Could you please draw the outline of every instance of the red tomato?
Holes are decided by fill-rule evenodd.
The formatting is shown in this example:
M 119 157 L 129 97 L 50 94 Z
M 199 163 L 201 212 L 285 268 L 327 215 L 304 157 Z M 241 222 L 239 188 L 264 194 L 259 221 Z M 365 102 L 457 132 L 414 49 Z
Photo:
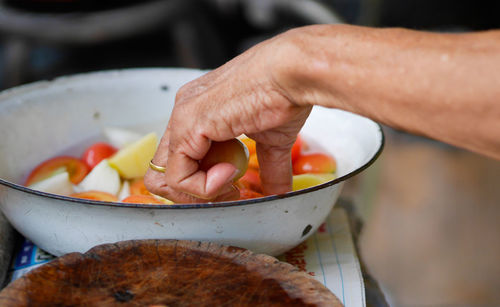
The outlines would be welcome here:
M 92 190 L 94 191 L 88 191 L 77 193 L 70 195 L 70 197 L 71 197 L 94 200 L 103 201 L 114 202 L 118 202 L 118 198 L 114 195 L 106 192 Z
M 24 185 L 28 186 L 35 183 L 45 179 L 49 177 L 54 174 L 54 172 L 61 168 L 65 168 L 69 175 L 69 179 L 73 184 L 77 184 L 82 181 L 89 171 L 89 167 L 84 163 L 80 160 L 76 158 L 67 156 L 60 156 L 49 159 L 43 162 L 33 169 L 27 178 Z
M 300 136 L 298 134 L 296 140 L 291 149 L 291 156 L 292 164 L 301 154 L 303 143 L 302 139 Z
M 110 145 L 106 143 L 102 142 L 98 142 L 89 147 L 84 153 L 81 159 L 92 169 L 104 159 L 108 158 L 118 151 L 117 149 Z
M 253 190 L 257 192 L 261 192 L 262 191 L 261 182 L 258 170 L 252 169 L 249 168 L 246 172 L 242 178 L 241 177 L 237 183 L 237 184 L 240 188 L 244 188 Z
M 293 164 L 293 172 L 295 175 L 309 173 L 331 173 L 335 172 L 336 168 L 336 162 L 334 158 L 329 155 L 322 153 L 312 153 L 310 154 L 304 154 L 298 157 L 296 161 Z
M 145 187 L 143 178 L 141 178 L 136 180 L 135 180 L 131 183 L 130 188 L 130 194 L 133 195 L 146 195 L 151 196 L 151 194 Z
M 131 195 L 122 200 L 122 202 L 126 203 L 130 203 L 149 204 L 164 204 L 163 202 L 155 198 L 154 196 L 150 195 Z
M 264 195 L 250 189 L 242 188 L 244 189 L 240 189 L 240 200 L 247 199 L 251 199 L 255 198 L 264 197 Z

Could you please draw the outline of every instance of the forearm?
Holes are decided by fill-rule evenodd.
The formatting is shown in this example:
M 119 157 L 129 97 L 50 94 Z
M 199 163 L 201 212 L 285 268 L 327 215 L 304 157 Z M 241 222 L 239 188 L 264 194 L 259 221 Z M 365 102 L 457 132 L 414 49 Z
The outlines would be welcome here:
M 280 50 L 291 52 L 293 56 L 284 57 L 295 61 L 288 63 L 284 62 L 277 71 L 283 76 L 278 83 L 294 103 L 320 105 L 344 109 L 363 115 L 390 126 L 430 137 L 500 159 L 500 31 L 494 31 L 470 34 L 436 34 L 400 29 L 375 29 L 347 26 L 313 26 L 289 33 L 290 45 Z

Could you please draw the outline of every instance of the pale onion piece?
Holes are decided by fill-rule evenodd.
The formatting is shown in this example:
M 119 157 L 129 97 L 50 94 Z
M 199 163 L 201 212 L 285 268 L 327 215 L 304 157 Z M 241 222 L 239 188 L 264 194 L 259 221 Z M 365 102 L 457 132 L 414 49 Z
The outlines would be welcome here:
M 95 190 L 109 193 L 116 196 L 120 189 L 121 184 L 120 177 L 119 173 L 113 168 L 109 164 L 107 159 L 103 159 L 99 164 L 95 166 L 89 174 L 84 178 L 80 184 L 75 187 L 75 192 L 81 192 Z
M 62 171 L 64 172 L 59 172 L 50 177 L 35 183 L 29 186 L 29 188 L 40 191 L 50 193 L 67 196 L 74 193 L 74 187 L 69 179 L 69 175 L 67 171 Z
M 142 138 L 142 135 L 136 132 L 125 129 L 119 128 L 108 127 L 103 130 L 104 135 L 107 139 L 108 143 L 117 148 L 121 149 L 137 141 Z
M 130 192 L 130 184 L 128 180 L 124 180 L 121 187 L 120 191 L 118 194 L 118 199 L 121 201 L 127 197 L 131 195 Z

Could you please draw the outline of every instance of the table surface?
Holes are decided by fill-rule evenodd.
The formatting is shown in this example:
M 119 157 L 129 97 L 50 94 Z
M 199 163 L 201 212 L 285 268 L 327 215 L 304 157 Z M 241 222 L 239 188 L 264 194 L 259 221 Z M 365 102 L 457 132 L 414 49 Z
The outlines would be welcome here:
M 383 294 L 375 281 L 364 269 L 364 265 L 359 263 L 356 244 L 362 224 L 356 213 L 355 208 L 348 200 L 340 199 L 328 219 L 316 233 L 294 251 L 281 255 L 279 259 L 295 265 L 301 270 L 306 271 L 332 291 L 346 306 L 387 306 Z M 14 251 L 19 255 L 16 264 L 19 269 L 14 272 L 16 278 L 51 259 L 47 254 L 28 243 L 11 250 L 8 259 L 13 258 Z M 10 240 L 25 241 L 22 237 L 12 231 Z M 4 286 L 10 282 L 13 273 L 11 269 L 5 279 Z M 6 262 L 2 267 L 5 271 L 13 265 Z M 20 259 L 23 254 L 25 263 L 21 263 Z M 303 266 L 300 257 L 306 258 Z M 4 248 L 4 253 L 8 254 L 9 250 Z M 4 227 L 8 229 L 9 225 L 4 223 Z M 301 253 L 296 253 L 297 249 L 301 249 Z M 34 267 L 30 262 L 37 263 Z

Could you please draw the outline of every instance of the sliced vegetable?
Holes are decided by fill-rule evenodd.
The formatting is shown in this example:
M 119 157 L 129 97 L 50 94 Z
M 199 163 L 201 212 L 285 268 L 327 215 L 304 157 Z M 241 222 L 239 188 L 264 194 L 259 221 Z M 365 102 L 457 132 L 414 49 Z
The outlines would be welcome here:
M 234 177 L 234 181 L 236 181 L 244 175 L 248 167 L 248 158 L 249 156 L 247 147 L 243 143 L 237 139 L 233 139 L 221 142 L 217 142 L 213 141 L 210 148 L 205 156 L 200 162 L 200 169 L 204 171 L 208 171 L 212 167 L 219 163 L 230 163 L 236 167 L 240 171 L 238 176 Z
M 259 164 L 256 152 L 249 157 L 248 166 L 250 168 L 257 170 L 259 169 Z
M 151 194 L 146 188 L 144 184 L 144 179 L 142 178 L 138 178 L 140 179 L 135 179 L 130 186 L 130 194 L 133 195 L 151 195 Z
M 67 156 L 59 156 L 47 160 L 43 162 L 33 169 L 26 180 L 24 185 L 29 186 L 35 183 L 48 178 L 58 173 L 66 171 L 69 175 L 69 179 L 73 184 L 77 184 L 82 181 L 89 171 L 89 167 L 85 163 L 78 159 L 73 157 Z
M 109 193 L 113 195 L 117 195 L 120 189 L 121 184 L 120 177 L 117 171 L 109 165 L 108 160 L 104 159 L 97 166 L 93 168 L 91 172 L 87 175 L 81 183 L 75 187 L 75 192 L 80 192 L 96 190 Z
M 238 187 L 243 188 L 250 189 L 260 193 L 262 190 L 261 182 L 260 178 L 259 171 L 251 168 L 249 168 L 243 177 L 239 179 L 237 183 Z
M 332 180 L 336 178 L 335 174 L 331 173 L 326 173 L 322 174 L 306 174 L 294 175 L 293 178 L 293 191 L 295 191 L 307 188 L 321 184 Z
M 56 174 L 50 177 L 43 180 L 37 182 L 32 185 L 28 186 L 29 188 L 40 191 L 50 193 L 62 195 L 67 196 L 74 193 L 73 185 L 69 179 L 69 174 L 65 170 L 64 172 Z
M 116 202 L 119 200 L 116 196 L 106 192 L 98 191 L 86 191 L 84 192 L 76 193 L 69 195 L 72 197 L 84 199 L 94 200 L 101 201 Z
M 296 141 L 294 143 L 291 149 L 291 157 L 292 163 L 298 159 L 298 158 L 301 154 L 303 145 L 303 141 L 300 135 L 297 135 Z
M 250 156 L 251 155 L 256 153 L 256 142 L 252 139 L 245 136 L 241 138 L 240 137 L 240 141 L 244 144 L 245 144 L 248 150 Z
M 109 164 L 118 171 L 123 178 L 128 179 L 132 179 L 139 178 L 144 176 L 148 168 L 150 160 L 153 158 L 157 145 L 158 139 L 156 133 L 150 133 L 139 140 L 118 151 L 114 156 L 109 159 Z
M 170 200 L 157 195 L 151 193 L 152 196 L 159 200 L 164 204 L 174 204 L 174 202 Z
M 165 203 L 151 195 L 130 195 L 130 196 L 122 200 L 122 202 L 126 203 L 130 203 L 149 204 L 163 204 Z
M 318 173 L 332 173 L 336 171 L 336 163 L 335 159 L 331 156 L 323 153 L 312 153 L 308 154 L 303 154 L 297 158 L 297 159 L 293 164 L 293 174 Z
M 86 150 L 82 156 L 82 160 L 92 169 L 101 162 L 101 161 L 110 157 L 117 152 L 117 149 L 109 144 L 103 142 L 99 142 L 92 145 L 88 148 Z
M 242 188 L 244 189 L 240 189 L 240 200 L 247 199 L 251 199 L 255 198 L 264 197 L 264 195 L 258 192 L 254 191 L 250 189 Z
M 110 144 L 116 148 L 121 149 L 141 139 L 142 135 L 136 132 L 125 129 L 109 127 L 104 129 L 104 134 Z
M 129 196 L 130 196 L 130 184 L 128 180 L 124 180 L 122 184 L 121 188 L 118 194 L 118 198 L 120 201 L 124 199 Z

